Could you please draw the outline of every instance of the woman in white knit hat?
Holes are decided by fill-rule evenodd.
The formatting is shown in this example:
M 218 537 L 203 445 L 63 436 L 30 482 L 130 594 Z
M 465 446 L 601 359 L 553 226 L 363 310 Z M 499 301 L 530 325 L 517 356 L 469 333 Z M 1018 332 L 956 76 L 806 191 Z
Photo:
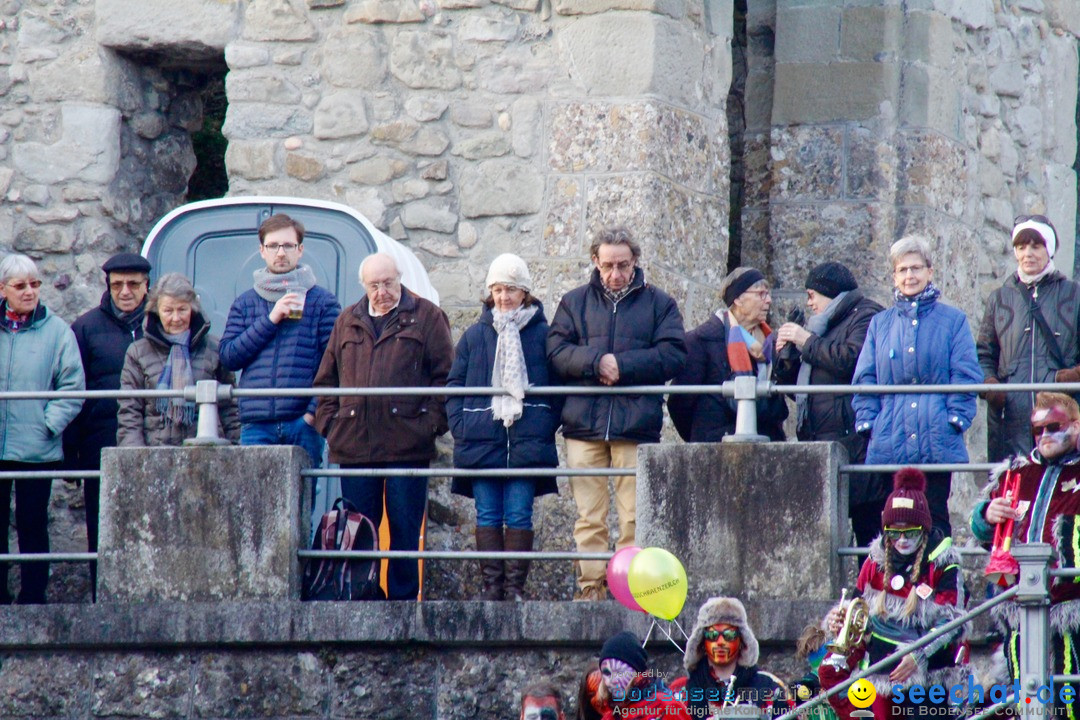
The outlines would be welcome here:
M 520 257 L 509 253 L 498 256 L 490 266 L 486 282 L 488 291 L 479 321 L 467 329 L 458 344 L 447 387 L 501 387 L 509 392 L 505 395 L 455 396 L 447 400 L 448 417 L 455 442 L 454 463 L 459 468 L 534 468 L 557 467 L 558 461 L 554 435 L 560 424 L 561 398 L 524 395 L 526 387 L 551 385 L 544 344 L 549 329 L 541 303 L 531 296 L 532 281 L 527 265 Z M 555 478 L 513 477 L 486 478 L 454 478 L 452 492 L 475 498 L 477 515 L 476 546 L 479 551 L 531 551 L 533 544 L 532 510 L 534 495 L 557 492 Z M 481 598 L 487 600 L 522 600 L 530 562 L 483 560 L 481 564 L 483 588 Z

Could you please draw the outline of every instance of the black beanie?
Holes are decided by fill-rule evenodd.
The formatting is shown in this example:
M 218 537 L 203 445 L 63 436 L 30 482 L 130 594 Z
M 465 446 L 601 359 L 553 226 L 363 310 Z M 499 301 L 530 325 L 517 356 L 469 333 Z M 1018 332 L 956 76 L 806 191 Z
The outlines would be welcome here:
M 602 662 L 605 658 L 616 659 L 624 662 L 638 672 L 645 672 L 648 668 L 648 658 L 646 650 L 642 646 L 640 639 L 630 631 L 623 631 L 610 638 L 604 644 L 598 659 Z
M 858 285 L 851 271 L 843 264 L 834 261 L 830 261 L 818 265 L 809 271 L 805 284 L 806 288 L 817 292 L 831 299 L 835 298 L 841 293 L 857 289 Z
M 151 273 L 151 265 L 148 260 L 140 255 L 134 253 L 124 252 L 115 255 L 111 257 L 102 265 L 102 269 L 107 275 L 112 272 L 134 272 Z

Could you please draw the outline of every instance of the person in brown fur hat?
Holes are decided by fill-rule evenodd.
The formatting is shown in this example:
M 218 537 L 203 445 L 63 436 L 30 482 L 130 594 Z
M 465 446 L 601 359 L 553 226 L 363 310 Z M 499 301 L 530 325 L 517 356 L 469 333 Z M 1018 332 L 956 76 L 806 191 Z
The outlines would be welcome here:
M 684 666 L 690 675 L 685 687 L 687 707 L 693 717 L 707 718 L 726 706 L 739 705 L 753 705 L 779 715 L 787 710 L 787 696 L 783 683 L 775 676 L 756 667 L 760 648 L 748 621 L 744 606 L 737 598 L 716 597 L 710 599 L 700 608 L 696 622 L 686 646 Z
M 960 568 L 960 557 L 948 537 L 932 546 L 933 521 L 926 497 L 926 476 L 915 468 L 905 468 L 895 473 L 893 493 L 888 496 L 882 516 L 882 535 L 872 542 L 857 581 L 855 594 L 868 603 L 870 618 L 869 633 L 845 658 L 827 657 L 819 668 L 820 685 L 827 690 L 846 680 L 865 657 L 872 664 L 964 613 L 965 597 Z M 895 686 L 942 684 L 948 688 L 959 680 L 961 674 L 956 666 L 957 651 L 964 634 L 963 627 L 942 636 L 927 646 L 909 654 L 890 668 L 867 678 L 877 689 L 877 697 L 873 709 L 876 717 L 883 720 L 892 716 L 889 698 Z M 843 622 L 843 609 L 837 604 L 824 620 L 831 638 L 837 637 Z M 842 720 L 848 720 L 854 708 L 843 693 L 829 700 Z

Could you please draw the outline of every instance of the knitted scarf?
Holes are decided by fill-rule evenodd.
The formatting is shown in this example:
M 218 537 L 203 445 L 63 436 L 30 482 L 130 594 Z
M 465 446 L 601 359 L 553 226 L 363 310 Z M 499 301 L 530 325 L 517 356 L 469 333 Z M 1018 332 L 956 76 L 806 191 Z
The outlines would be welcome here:
M 145 312 L 146 302 L 145 298 L 135 310 L 125 313 L 117 307 L 114 301 L 110 297 L 108 308 L 111 315 L 125 327 L 128 332 L 133 333 L 138 329 L 142 327 Z
M 160 390 L 179 390 L 194 384 L 189 348 L 190 329 L 176 334 L 162 333 L 163 338 L 170 343 L 170 351 L 163 370 L 158 379 L 156 388 Z M 183 397 L 157 398 L 156 405 L 159 412 L 163 417 L 166 427 L 174 425 L 186 427 L 193 424 L 195 417 L 195 404 L 186 402 Z
M 523 413 L 524 390 L 530 385 L 520 337 L 520 330 L 527 325 L 537 311 L 538 306 L 532 305 L 528 307 L 521 306 L 505 313 L 492 308 L 493 325 L 498 335 L 492 374 L 492 387 L 501 387 L 509 392 L 509 395 L 497 395 L 492 397 L 492 410 L 494 418 L 502 421 L 504 427 L 510 427 Z
M 768 342 L 772 335 L 772 331 L 768 324 L 763 322 L 751 332 L 742 327 L 730 310 L 726 312 L 728 325 L 727 342 L 727 355 L 732 374 L 736 376 L 743 375 L 754 375 L 754 364 L 751 358 L 758 361 L 763 361 L 768 365 L 772 365 L 774 352 L 774 343 Z
M 823 336 L 827 330 L 829 322 L 835 314 L 842 299 L 848 295 L 848 291 L 844 291 L 835 296 L 821 313 L 812 316 L 807 320 L 806 329 L 811 333 L 819 337 Z M 797 429 L 801 429 L 808 418 L 809 406 L 807 393 L 797 393 L 795 397 L 797 409 Z M 801 363 L 797 378 L 797 385 L 804 386 L 810 384 L 811 364 L 804 359 Z
M 0 319 L 4 326 L 14 333 L 24 329 L 28 326 L 34 314 L 33 312 L 23 315 L 14 312 L 5 304 L 4 306 L 5 310 L 3 315 Z
M 254 289 L 259 296 L 271 303 L 275 303 L 288 292 L 297 292 L 303 295 L 316 284 L 316 278 L 308 265 L 299 265 L 293 270 L 286 273 L 272 273 L 264 267 L 253 271 Z
M 935 287 L 930 281 L 925 288 L 917 296 L 908 296 L 901 293 L 899 289 L 894 288 L 894 298 L 897 303 L 908 303 L 915 302 L 920 305 L 932 303 L 938 299 L 941 294 L 940 290 Z

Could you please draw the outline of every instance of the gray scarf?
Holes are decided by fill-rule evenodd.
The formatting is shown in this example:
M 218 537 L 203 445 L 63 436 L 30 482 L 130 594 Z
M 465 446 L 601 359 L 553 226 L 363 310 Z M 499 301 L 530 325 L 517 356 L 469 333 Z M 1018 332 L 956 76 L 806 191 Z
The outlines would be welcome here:
M 492 308 L 493 325 L 498 335 L 492 375 L 492 387 L 501 387 L 509 392 L 509 395 L 497 395 L 492 397 L 492 410 L 494 418 L 502 421 L 504 427 L 510 427 L 523 413 L 524 390 L 530 385 L 520 337 L 520 330 L 525 327 L 535 314 L 539 306 L 532 305 L 527 307 L 521 306 L 509 312 L 501 312 Z
M 288 292 L 299 292 L 304 294 L 316 284 L 316 278 L 308 265 L 299 265 L 293 270 L 286 273 L 273 273 L 264 267 L 253 272 L 254 284 L 254 289 L 259 296 L 271 303 L 275 303 Z
M 819 337 L 823 336 L 827 329 L 829 322 L 835 314 L 842 299 L 848 295 L 848 291 L 843 291 L 831 300 L 823 312 L 812 316 L 807 320 L 806 330 Z M 808 419 L 808 394 L 800 393 L 795 395 L 797 410 L 797 429 L 803 428 Z M 803 359 L 800 366 L 797 379 L 797 385 L 802 386 L 809 385 L 812 366 Z

